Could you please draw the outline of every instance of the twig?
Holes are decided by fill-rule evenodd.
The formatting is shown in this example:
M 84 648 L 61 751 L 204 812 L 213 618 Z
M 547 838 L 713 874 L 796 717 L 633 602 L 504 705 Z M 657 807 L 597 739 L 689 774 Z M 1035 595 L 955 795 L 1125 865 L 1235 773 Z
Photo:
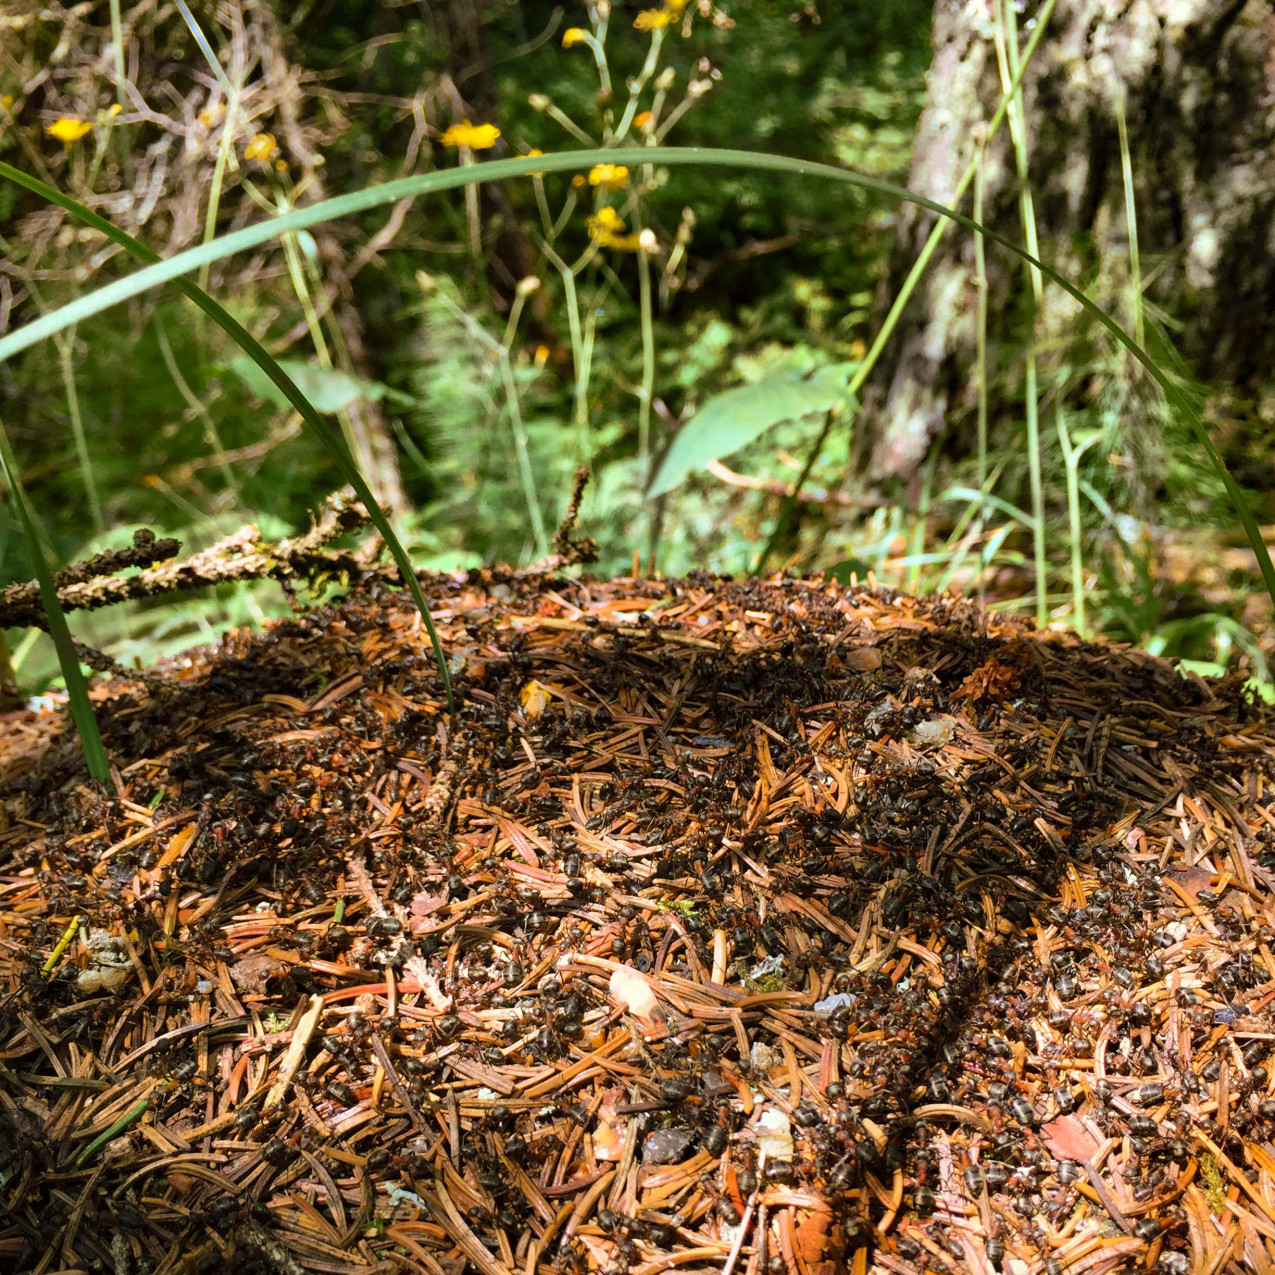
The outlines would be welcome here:
M 598 546 L 591 538 L 583 538 L 576 542 L 571 542 L 570 535 L 578 516 L 580 503 L 590 477 L 590 471 L 587 466 L 579 466 L 576 471 L 573 480 L 572 492 L 566 511 L 553 538 L 554 552 L 547 557 L 514 573 L 516 579 L 528 579 L 552 573 L 569 566 L 595 562 L 598 558 Z
M 135 533 L 133 549 L 100 553 L 63 571 L 55 578 L 63 610 L 93 610 L 124 601 L 148 598 L 239 580 L 266 578 L 286 580 L 344 573 L 361 576 L 368 572 L 368 565 L 352 553 L 321 553 L 322 546 L 369 522 L 364 507 L 340 494 L 328 497 L 324 514 L 308 533 L 272 544 L 261 540 L 257 527 L 249 525 L 180 563 L 174 559 L 180 545 L 174 540 L 158 540 L 145 528 Z M 12 585 L 0 593 L 0 628 L 47 625 L 35 581 Z M 146 563 L 145 569 L 130 577 L 118 578 L 112 572 Z
M 802 491 L 799 495 L 794 485 L 777 480 L 768 480 L 742 474 L 732 470 L 717 460 L 713 460 L 706 467 L 707 471 L 721 481 L 729 485 L 750 490 L 760 491 L 790 499 L 798 499 L 804 503 L 828 505 L 844 508 L 875 508 L 886 507 L 892 503 L 889 499 L 877 496 L 852 494 L 834 491 L 821 492 Z

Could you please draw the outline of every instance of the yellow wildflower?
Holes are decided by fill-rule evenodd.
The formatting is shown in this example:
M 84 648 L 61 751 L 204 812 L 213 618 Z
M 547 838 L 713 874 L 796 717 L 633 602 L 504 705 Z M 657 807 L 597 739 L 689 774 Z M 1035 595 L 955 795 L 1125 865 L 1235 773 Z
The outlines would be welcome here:
M 286 160 L 281 157 L 275 160 L 274 166 L 277 172 L 281 173 L 286 173 L 288 170 L 288 165 Z
M 91 122 L 65 117 L 61 117 L 47 127 L 47 133 L 57 140 L 69 145 L 79 140 L 89 133 L 94 126 Z
M 623 231 L 624 223 L 614 208 L 609 206 L 603 206 L 595 214 L 590 216 L 587 223 L 589 232 L 592 237 L 599 238 L 605 234 Z
M 452 125 L 442 134 L 441 141 L 443 145 L 451 147 L 468 147 L 475 150 L 491 149 L 501 134 L 501 130 L 493 124 L 484 124 L 474 125 L 467 119 L 461 123 Z
M 207 129 L 213 128 L 225 115 L 226 108 L 223 102 L 219 101 L 202 110 L 197 115 L 198 122 Z
M 587 38 L 584 30 L 578 27 L 567 28 L 562 37 L 562 48 L 570 48 L 579 43 L 583 42 Z
M 609 163 L 604 163 L 593 166 L 588 175 L 588 181 L 591 186 L 598 187 L 604 190 L 614 190 L 622 188 L 628 184 L 629 171 L 626 166 Z
M 536 347 L 534 354 L 534 363 L 537 368 L 543 367 L 547 362 L 550 356 L 551 352 L 547 345 L 541 344 Z
M 123 108 L 120 103 L 116 102 L 109 107 L 105 113 L 108 118 L 113 119 L 117 117 L 121 113 Z
M 584 187 L 587 183 L 586 178 L 583 174 L 578 173 L 572 176 L 571 182 L 572 186 L 578 188 Z
M 620 250 L 633 251 L 644 245 L 640 235 L 625 233 L 625 225 L 616 210 L 609 206 L 604 206 L 586 220 L 589 235 L 602 246 Z
M 244 150 L 244 159 L 250 161 L 256 160 L 265 161 L 272 157 L 277 149 L 276 139 L 269 133 L 256 133 Z
M 645 130 L 654 124 L 654 115 L 652 111 L 647 110 L 639 113 L 634 120 L 634 125 L 641 130 Z
M 532 147 L 526 152 L 527 158 L 538 157 L 544 153 L 538 148 Z M 533 177 L 544 177 L 544 172 L 542 169 L 528 173 Z
M 4 94 L 0 96 L 0 107 L 6 111 L 10 111 L 14 102 L 14 98 L 12 94 Z
M 643 10 L 635 17 L 633 27 L 640 31 L 651 31 L 668 26 L 676 21 L 677 15 L 669 10 Z

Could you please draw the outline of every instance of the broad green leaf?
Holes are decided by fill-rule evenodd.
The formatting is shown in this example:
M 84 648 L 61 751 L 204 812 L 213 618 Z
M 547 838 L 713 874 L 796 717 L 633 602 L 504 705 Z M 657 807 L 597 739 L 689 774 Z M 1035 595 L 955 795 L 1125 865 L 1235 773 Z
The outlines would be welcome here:
M 777 424 L 828 411 L 837 403 L 848 399 L 847 382 L 855 363 L 840 363 L 820 368 L 806 375 L 787 368 L 752 385 L 737 387 L 712 397 L 680 430 L 662 461 L 648 494 L 657 498 L 681 484 L 690 473 L 737 451 Z
M 363 379 L 335 368 L 327 368 L 294 360 L 278 360 L 278 364 L 319 412 L 336 413 L 348 407 L 359 398 L 375 402 L 385 396 L 388 388 L 380 383 Z M 289 400 L 252 359 L 240 354 L 231 360 L 230 367 L 256 395 L 282 409 L 290 408 Z

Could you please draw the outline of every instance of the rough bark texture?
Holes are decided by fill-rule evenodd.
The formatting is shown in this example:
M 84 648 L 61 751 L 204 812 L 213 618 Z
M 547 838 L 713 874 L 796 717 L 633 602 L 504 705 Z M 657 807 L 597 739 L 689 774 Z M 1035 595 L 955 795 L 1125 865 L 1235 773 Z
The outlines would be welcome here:
M 1128 122 L 1145 297 L 1182 327 L 1175 340 L 1196 375 L 1211 383 L 1259 393 L 1275 354 L 1275 21 L 1266 0 L 1059 0 L 1024 82 L 1031 181 L 1044 259 L 1090 287 L 1091 295 L 1125 322 L 1128 315 L 1128 247 L 1116 109 L 1123 97 Z M 913 474 L 946 419 L 971 416 L 976 296 L 971 235 L 951 230 L 893 340 L 865 403 L 865 458 L 870 473 L 877 477 Z M 990 0 L 937 0 L 929 102 L 919 125 L 909 186 L 916 192 L 950 205 L 981 126 L 993 113 L 1000 94 Z M 1017 180 L 1008 129 L 1002 126 L 987 153 L 985 222 L 1022 243 Z M 994 245 L 989 250 L 991 338 L 1013 333 L 1024 285 L 1022 268 Z M 911 205 L 902 211 L 889 295 L 898 287 L 933 223 Z M 1036 332 L 1058 337 L 1075 319 L 1075 304 L 1049 286 Z M 1033 3 L 1019 18 L 1021 35 L 1037 6 Z

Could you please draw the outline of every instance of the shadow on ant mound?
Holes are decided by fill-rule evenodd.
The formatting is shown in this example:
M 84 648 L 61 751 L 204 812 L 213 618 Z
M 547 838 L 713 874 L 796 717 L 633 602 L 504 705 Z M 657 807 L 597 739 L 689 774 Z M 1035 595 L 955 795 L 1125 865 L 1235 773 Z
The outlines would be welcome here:
M 248 1115 L 237 1135 L 267 1167 L 239 1203 L 219 1179 L 193 1181 L 182 1227 L 190 1244 L 252 1224 L 286 1247 L 296 1203 L 283 1187 L 303 1172 L 323 1197 L 326 1154 L 379 1189 L 405 1180 L 436 1223 L 421 1245 L 482 1245 L 491 1261 L 527 1263 L 521 1235 L 543 1236 L 561 1198 L 588 1202 L 559 1244 L 563 1259 L 643 1263 L 654 1253 L 736 1244 L 828 1271 L 863 1247 L 901 1269 L 935 1251 L 1052 1262 L 1081 1200 L 1118 1233 L 1119 1259 L 1176 1261 L 1193 1222 L 1180 1201 L 1193 1138 L 1220 1136 L 1214 1165 L 1239 1165 L 1267 1128 L 1263 1042 L 1269 1034 L 1260 904 L 1270 889 L 1272 733 L 1234 681 L 1206 684 L 1142 654 L 1040 634 L 952 599 L 925 600 L 814 581 L 499 581 L 477 574 L 434 592 L 458 706 L 446 715 L 431 651 L 404 600 L 380 588 L 193 655 L 168 690 L 119 694 L 99 709 L 119 783 L 111 796 L 91 790 L 65 736 L 0 783 L 9 821 L 0 857 L 14 906 L 14 986 L 0 1022 L 0 1051 L 26 1068 L 54 1068 L 64 1049 L 92 1050 L 108 1070 L 107 1090 L 153 1078 L 156 1120 L 190 1145 Z M 131 1198 L 130 1176 L 160 1152 L 137 1137 L 103 1168 L 102 1191 L 141 1215 L 143 1248 L 168 1232 Z M 82 1141 L 31 1159 L 27 1208 L 62 1209 L 52 1185 Z M 1200 1125 L 1199 1101 L 1224 1085 L 1226 1131 Z M 104 937 L 51 952 L 71 916 Z M 95 954 L 116 940 L 126 952 L 107 991 Z M 437 1193 L 461 1191 L 463 1233 Z M 301 1047 L 270 1049 L 266 1019 Z M 163 1028 L 147 1006 L 166 996 Z M 25 1111 L 36 1088 L 9 1093 Z

